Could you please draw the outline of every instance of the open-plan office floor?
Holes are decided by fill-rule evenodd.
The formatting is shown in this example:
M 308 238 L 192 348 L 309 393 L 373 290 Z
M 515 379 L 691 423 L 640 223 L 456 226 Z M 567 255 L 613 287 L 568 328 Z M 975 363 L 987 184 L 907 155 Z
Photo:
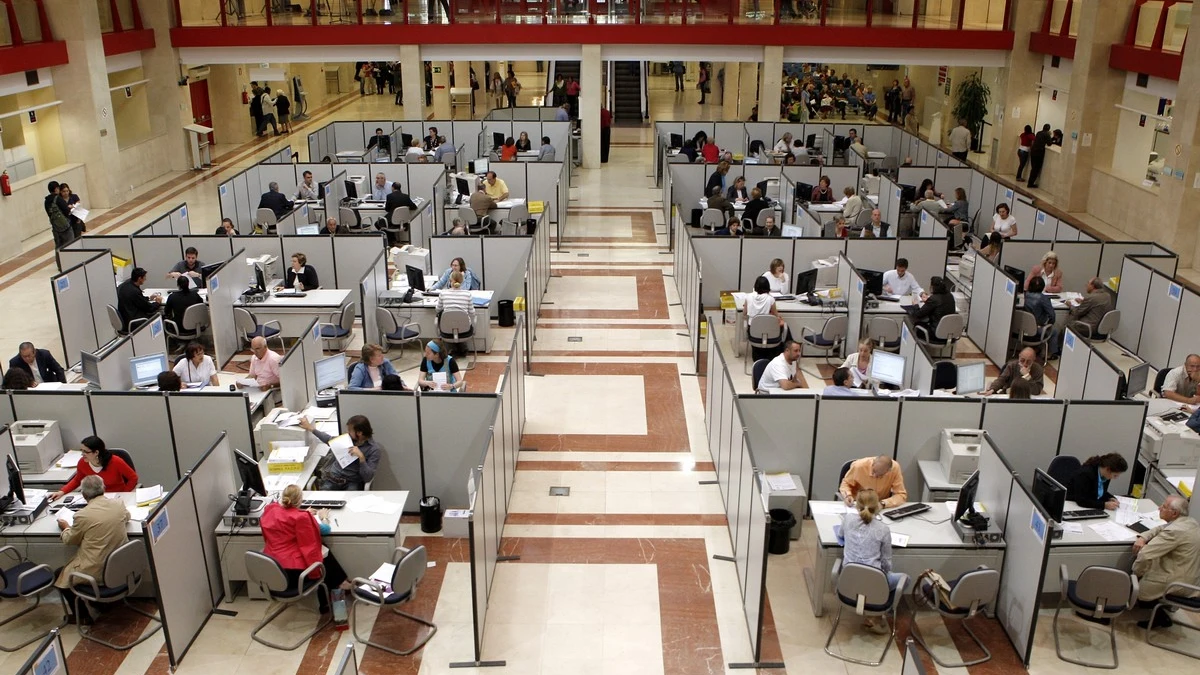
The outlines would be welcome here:
M 734 565 L 711 558 L 730 551 L 723 506 L 716 486 L 699 484 L 714 477 L 704 429 L 704 378 L 696 378 L 672 281 L 656 191 L 650 178 L 652 130 L 617 128 L 610 163 L 598 170 L 581 170 L 562 252 L 554 254 L 554 274 L 540 321 L 527 392 L 527 426 L 507 523 L 505 551 L 521 558 L 498 566 L 485 639 L 484 658 L 508 660 L 508 673 L 696 674 L 730 672 L 725 664 L 750 660 L 745 623 Z M 403 526 L 410 544 L 425 543 L 436 565 L 428 570 L 412 610 L 437 622 L 440 632 L 416 657 L 396 657 L 358 645 L 360 668 L 364 673 L 448 673 L 448 663 L 470 659 L 471 607 L 465 541 L 423 536 L 413 518 Z M 893 652 L 880 670 L 850 665 L 827 657 L 821 650 L 831 617 L 813 618 L 801 574 L 812 562 L 814 528 L 806 526 L 801 540 L 769 566 L 766 660 L 784 660 L 788 672 L 858 673 L 895 671 L 901 661 Z M 238 615 L 212 617 L 182 664 L 181 673 L 323 675 L 335 667 L 336 647 L 350 636 L 328 629 L 295 652 L 280 652 L 250 641 L 249 634 L 268 604 L 240 599 L 226 606 Z M 44 253 L 0 268 L 0 313 L 22 319 L 0 325 L 0 344 L 12 354 L 21 339 L 58 350 L 48 282 L 53 265 Z M 215 182 L 254 161 L 272 146 L 263 143 L 227 151 L 219 170 L 206 177 L 174 176 L 142 189 L 129 208 L 97 226 L 127 232 L 180 201 L 187 201 L 197 223 L 218 221 Z M 168 671 L 161 633 L 125 654 L 80 641 L 73 627 L 63 633 L 73 675 L 157 675 Z M 1122 673 L 1144 673 L 1193 668 L 1194 661 L 1145 645 L 1128 617 L 1117 624 Z M 1038 621 L 1033 673 L 1085 673 L 1054 657 L 1050 607 Z M 973 673 L 1022 671 L 998 623 L 978 631 L 995 656 L 993 662 L 968 669 Z M 315 113 L 315 126 L 337 119 L 369 119 L 386 105 L 353 96 Z M 389 619 L 374 624 L 369 610 L 362 631 L 384 639 L 411 640 L 412 634 Z M 481 387 L 493 387 L 503 352 L 484 356 L 469 377 Z M 655 115 L 688 117 L 696 106 L 675 104 L 674 92 L 654 92 Z M 945 629 L 931 614 L 918 620 L 924 635 L 941 648 L 954 649 Z M 29 651 L 0 656 L 0 672 L 13 672 Z M 842 641 L 842 649 L 870 651 L 866 635 Z M 1066 645 L 1082 644 L 1082 631 L 1071 627 Z M 552 486 L 571 487 L 569 497 L 547 496 Z M 1105 649 L 1107 641 L 1095 630 L 1089 648 Z M 911 612 L 901 615 L 901 639 L 911 626 Z M 301 633 L 306 623 L 283 624 L 283 632 Z M 401 368 L 412 368 L 413 350 L 406 350 Z M 141 630 L 131 618 L 126 630 Z M 14 609 L 4 602 L 0 617 Z

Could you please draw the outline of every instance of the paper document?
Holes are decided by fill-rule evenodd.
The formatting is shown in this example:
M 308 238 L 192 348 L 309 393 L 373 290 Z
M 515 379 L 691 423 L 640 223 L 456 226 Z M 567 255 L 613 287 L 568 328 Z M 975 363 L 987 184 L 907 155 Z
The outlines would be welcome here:
M 796 487 L 795 483 L 788 472 L 782 472 L 784 473 L 766 474 L 765 477 L 768 485 L 773 492 L 790 491 L 794 491 Z
M 35 388 L 41 391 L 47 391 L 56 390 L 60 389 L 65 386 L 63 383 L 57 382 L 45 382 L 35 385 Z
M 56 462 L 55 466 L 62 468 L 72 468 L 77 467 L 78 463 L 82 460 L 82 452 L 77 450 L 72 450 L 67 452 Z
M 842 502 L 810 502 L 809 505 L 814 515 L 820 514 L 829 515 L 842 515 L 847 511 L 847 507 Z
M 1061 525 L 1065 534 L 1083 534 L 1082 523 L 1063 522 Z
M 909 535 L 893 532 L 890 534 L 891 538 L 891 544 L 895 547 L 906 547 L 909 541 Z
M 890 392 L 888 396 L 895 397 L 918 397 L 922 394 L 919 390 L 913 389 L 904 389 Z
M 306 417 L 313 421 L 329 421 L 333 416 L 336 411 L 336 408 L 320 408 L 310 407 L 302 410 L 301 416 Z
M 71 210 L 71 214 L 80 220 L 86 223 L 90 218 L 90 211 L 76 204 Z
M 143 488 L 137 488 L 135 492 L 135 503 L 140 506 L 149 504 L 162 498 L 164 492 L 161 484 Z
M 388 563 L 383 563 L 377 570 L 370 575 L 369 579 L 382 585 L 384 594 L 391 594 L 391 583 L 395 568 L 395 565 Z M 361 584 L 360 588 L 369 592 L 375 592 L 369 585 Z
M 357 458 L 349 451 L 354 445 L 348 434 L 342 434 L 331 439 L 328 444 L 339 466 L 344 468 L 354 462 Z
M 235 383 L 244 387 L 251 387 L 256 388 L 259 386 L 257 380 L 248 378 L 238 378 Z
M 1131 541 L 1136 538 L 1136 533 L 1110 521 L 1105 521 L 1088 526 L 1106 541 L 1112 542 L 1119 541 Z
M 1118 496 L 1116 498 L 1119 504 L 1121 510 L 1126 510 L 1137 511 L 1139 499 L 1131 497 Z
M 361 497 L 357 497 L 348 501 L 347 508 L 352 511 L 362 513 L 375 513 L 387 515 L 391 515 L 397 513 L 403 505 L 387 501 L 379 497 L 372 495 L 366 495 Z
M 144 521 L 149 515 L 150 511 L 149 507 L 133 506 L 131 507 L 127 507 L 131 520 L 137 522 Z
M 57 512 L 57 520 L 61 521 L 66 523 L 68 527 L 72 526 L 73 524 L 75 512 L 68 508 L 64 507 Z

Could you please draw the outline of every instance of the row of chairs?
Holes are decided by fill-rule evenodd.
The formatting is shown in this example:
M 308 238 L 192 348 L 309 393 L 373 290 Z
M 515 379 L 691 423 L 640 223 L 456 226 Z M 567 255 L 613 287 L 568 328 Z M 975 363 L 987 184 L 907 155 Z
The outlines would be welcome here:
M 520 204 L 514 205 L 509 209 L 508 217 L 495 221 L 489 216 L 479 217 L 470 206 L 465 204 L 458 207 L 458 218 L 466 224 L 468 234 L 487 234 L 497 232 L 502 235 L 523 235 L 527 233 L 526 223 L 530 216 L 527 204 Z

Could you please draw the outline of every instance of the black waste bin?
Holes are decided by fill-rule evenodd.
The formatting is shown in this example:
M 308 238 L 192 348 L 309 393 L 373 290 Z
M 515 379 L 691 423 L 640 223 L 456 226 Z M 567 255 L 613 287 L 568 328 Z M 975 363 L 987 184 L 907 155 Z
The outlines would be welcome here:
M 513 300 L 500 300 L 498 304 L 498 322 L 500 327 L 511 327 L 515 325 L 515 314 L 513 306 L 514 304 Z
M 441 531 L 443 515 L 439 498 L 435 496 L 427 496 L 420 501 L 420 521 L 422 533 L 435 533 Z
M 790 548 L 789 534 L 792 527 L 797 523 L 792 511 L 785 509 L 770 509 L 769 514 L 770 518 L 769 529 L 768 552 L 772 554 L 787 554 Z

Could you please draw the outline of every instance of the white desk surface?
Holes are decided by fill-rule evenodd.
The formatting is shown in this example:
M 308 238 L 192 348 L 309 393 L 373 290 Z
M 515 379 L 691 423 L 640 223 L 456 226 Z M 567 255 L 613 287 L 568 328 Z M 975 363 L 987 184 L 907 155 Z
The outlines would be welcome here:
M 277 297 L 276 293 L 272 291 L 265 300 L 260 302 L 246 303 L 240 297 L 234 302 L 234 306 L 242 306 L 274 310 L 279 309 L 296 309 L 333 308 L 341 307 L 350 301 L 351 289 L 317 289 L 308 291 L 305 297 Z
M 811 211 L 826 213 L 839 213 L 843 211 L 847 200 L 845 198 L 829 203 L 809 203 L 807 208 Z M 869 201 L 876 205 L 878 204 L 878 195 L 866 195 Z
M 932 508 L 924 513 L 897 521 L 883 520 L 894 533 L 909 535 L 910 539 L 906 548 L 893 548 L 893 553 L 905 549 L 924 548 L 951 548 L 972 549 L 979 548 L 975 543 L 963 543 L 950 520 L 952 515 L 943 503 L 936 502 L 930 504 Z M 819 544 L 823 547 L 842 548 L 834 533 L 834 525 L 841 525 L 843 519 L 842 515 L 819 513 L 814 513 L 813 519 L 817 528 Z M 810 501 L 810 509 L 815 504 L 840 504 L 833 501 Z M 1004 544 L 988 544 L 987 548 L 1002 548 Z
M 0 538 L 19 536 L 26 537 L 40 537 L 58 539 L 61 531 L 57 524 L 57 515 L 50 513 L 49 505 L 32 524 L 24 525 L 15 525 L 0 529 Z M 105 498 L 119 499 L 125 503 L 127 507 L 136 506 L 134 493 L 106 493 Z M 127 534 L 131 536 L 142 536 L 142 523 L 131 518 L 126 527 Z M 64 497 L 54 503 L 65 502 L 68 496 Z M 80 497 L 77 491 L 70 496 Z
M 1064 532 L 1063 537 L 1050 543 L 1052 548 L 1067 546 L 1101 546 L 1130 547 L 1136 538 L 1137 533 L 1122 526 L 1129 533 L 1128 541 L 1107 541 L 1089 526 L 1106 522 L 1117 523 L 1115 511 L 1109 511 L 1107 519 L 1086 520 L 1073 522 L 1082 526 L 1082 533 L 1072 533 Z M 1157 507 L 1151 499 L 1139 499 L 1137 505 L 1137 513 L 1156 517 Z M 1066 501 L 1064 510 L 1068 511 L 1084 508 L 1072 501 Z
M 926 488 L 936 491 L 944 491 L 957 490 L 961 488 L 961 483 L 952 483 L 946 477 L 940 461 L 936 460 L 919 460 L 919 469 Z
M 735 211 L 744 211 L 748 204 L 748 201 L 733 201 L 731 203 Z M 770 208 L 778 211 L 782 210 L 782 203 L 775 201 L 771 203 Z M 707 209 L 707 198 L 701 198 L 698 203 L 699 209 Z
M 315 500 L 347 500 L 347 507 L 330 511 L 330 533 L 324 537 L 377 535 L 381 534 L 390 535 L 395 534 L 399 529 L 403 506 L 408 497 L 409 491 L 304 491 L 304 498 Z M 394 513 L 388 514 L 365 511 L 355 511 L 351 506 L 355 499 L 367 496 L 374 497 L 399 506 Z M 222 522 L 215 530 L 215 535 L 261 537 L 261 528 L 249 526 L 234 529 Z

